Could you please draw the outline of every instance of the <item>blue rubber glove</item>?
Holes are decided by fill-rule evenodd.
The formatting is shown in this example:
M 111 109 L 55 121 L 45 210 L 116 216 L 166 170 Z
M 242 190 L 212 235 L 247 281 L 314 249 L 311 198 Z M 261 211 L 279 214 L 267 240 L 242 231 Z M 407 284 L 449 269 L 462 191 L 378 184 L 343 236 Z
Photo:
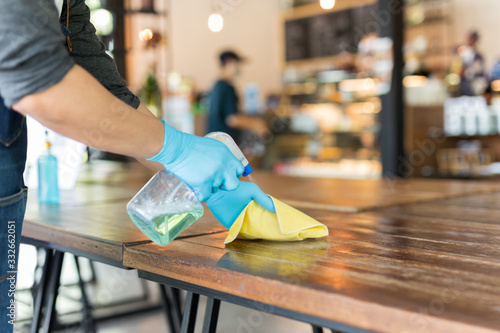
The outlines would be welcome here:
M 251 201 L 255 200 L 260 206 L 269 211 L 275 212 L 275 208 L 272 199 L 263 192 L 256 184 L 244 181 L 240 181 L 240 185 L 236 190 L 230 191 L 226 191 L 222 190 L 215 194 L 206 202 L 209 209 L 219 221 L 222 224 L 229 229 L 243 210 Z
M 200 201 L 205 201 L 214 193 L 220 189 L 227 190 L 235 190 L 239 185 L 239 178 L 242 174 L 244 170 L 242 163 L 237 159 L 225 145 L 214 139 L 195 136 L 178 131 L 167 124 L 162 120 L 165 126 L 164 144 L 162 150 L 156 155 L 148 160 L 154 161 L 163 164 L 168 171 L 174 174 L 191 187 L 195 192 Z

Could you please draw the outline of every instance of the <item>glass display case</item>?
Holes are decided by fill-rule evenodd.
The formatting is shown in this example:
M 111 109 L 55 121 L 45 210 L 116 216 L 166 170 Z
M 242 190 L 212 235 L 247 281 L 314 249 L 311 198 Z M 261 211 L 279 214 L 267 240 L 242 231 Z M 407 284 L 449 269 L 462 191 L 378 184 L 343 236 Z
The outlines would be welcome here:
M 379 178 L 382 174 L 378 139 L 380 128 L 379 114 L 382 106 L 380 96 L 388 92 L 391 84 L 392 62 L 392 41 L 387 38 L 380 38 L 375 34 L 368 33 L 351 39 L 356 41 L 345 48 L 324 47 L 320 49 L 318 45 L 328 45 L 339 42 L 334 33 L 348 27 L 354 31 L 357 25 L 363 27 L 367 18 L 363 14 L 377 8 L 372 4 L 360 6 L 355 6 L 336 12 L 337 17 L 345 17 L 350 18 L 339 27 L 331 13 L 331 22 L 324 14 L 297 21 L 289 20 L 285 21 L 287 61 L 283 73 L 284 91 L 280 108 L 275 113 L 270 126 L 274 136 L 267 149 L 264 165 L 280 174 L 345 178 Z M 300 39 L 305 34 L 314 34 L 315 38 Z M 320 28 L 330 31 L 330 35 L 323 35 Z M 294 50 L 302 51 L 300 57 Z M 310 43 L 305 47 L 303 42 Z M 316 38 L 315 43 L 309 41 Z

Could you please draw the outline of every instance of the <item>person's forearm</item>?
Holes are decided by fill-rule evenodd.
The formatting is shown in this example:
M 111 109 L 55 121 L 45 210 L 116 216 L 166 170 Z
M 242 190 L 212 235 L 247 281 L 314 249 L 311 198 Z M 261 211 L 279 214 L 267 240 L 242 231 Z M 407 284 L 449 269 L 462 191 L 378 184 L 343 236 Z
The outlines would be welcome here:
M 59 83 L 39 93 L 27 96 L 14 105 L 13 109 L 25 115 L 29 115 L 47 127 L 63 135 L 104 151 L 127 155 L 140 159 L 150 158 L 159 152 L 163 146 L 164 136 L 164 126 L 158 119 L 144 111 L 144 109 L 137 111 L 111 94 L 95 79 L 87 72 L 76 64 Z

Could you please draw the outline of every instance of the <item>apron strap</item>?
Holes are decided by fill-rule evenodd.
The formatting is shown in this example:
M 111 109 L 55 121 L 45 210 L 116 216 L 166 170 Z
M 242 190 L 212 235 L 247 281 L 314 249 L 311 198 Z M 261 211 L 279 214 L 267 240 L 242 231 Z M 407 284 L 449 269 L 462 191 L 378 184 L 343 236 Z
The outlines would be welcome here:
M 66 10 L 67 8 L 66 15 L 66 29 L 70 30 L 69 29 L 69 0 L 66 0 Z M 67 46 L 70 52 L 72 52 L 72 46 L 71 42 L 70 37 L 69 35 L 66 36 L 67 42 Z

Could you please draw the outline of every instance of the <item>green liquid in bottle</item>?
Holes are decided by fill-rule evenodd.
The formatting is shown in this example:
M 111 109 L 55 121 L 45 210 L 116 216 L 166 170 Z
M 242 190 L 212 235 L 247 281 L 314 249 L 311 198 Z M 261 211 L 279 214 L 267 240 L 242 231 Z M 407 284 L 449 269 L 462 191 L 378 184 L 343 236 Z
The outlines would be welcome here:
M 155 217 L 150 221 L 144 219 L 130 212 L 129 215 L 140 230 L 145 234 L 154 242 L 159 245 L 166 245 L 174 239 L 184 230 L 190 226 L 203 215 L 203 209 L 181 213 L 171 213 L 159 215 Z

